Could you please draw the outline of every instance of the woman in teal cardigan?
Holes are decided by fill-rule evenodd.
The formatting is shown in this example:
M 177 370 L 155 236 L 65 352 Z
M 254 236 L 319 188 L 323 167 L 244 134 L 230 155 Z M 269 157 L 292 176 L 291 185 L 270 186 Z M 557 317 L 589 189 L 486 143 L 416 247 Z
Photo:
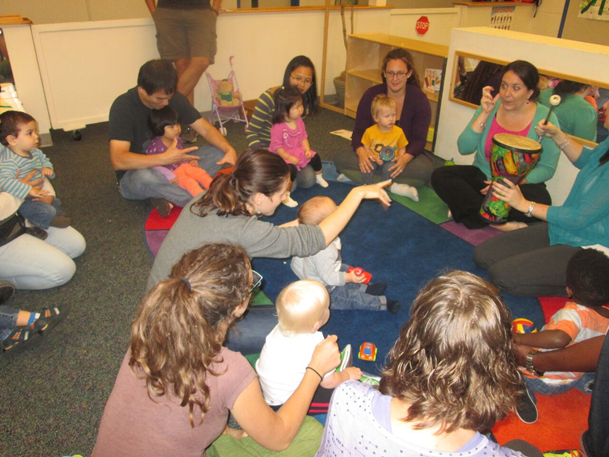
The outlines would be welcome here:
M 594 247 L 609 254 L 609 165 L 609 138 L 592 150 L 586 149 L 551 123 L 544 125 L 540 122 L 536 128 L 537 133 L 550 138 L 573 164 L 580 170 L 567 198 L 562 206 L 551 206 L 526 198 L 520 188 L 510 183 L 506 186 L 498 184 L 494 190 L 497 197 L 520 211 L 547 222 L 533 225 L 525 229 L 500 235 L 478 246 L 474 252 L 474 259 L 477 265 L 488 270 L 492 282 L 506 292 L 518 295 L 545 296 L 565 296 L 566 266 L 570 257 L 583 247 Z M 605 120 L 605 127 L 609 127 L 609 120 Z
M 481 104 L 468 125 L 458 140 L 458 149 L 460 154 L 465 155 L 476 153 L 472 166 L 445 166 L 434 171 L 431 182 L 435 191 L 448 206 L 455 221 L 463 224 L 470 229 L 482 228 L 489 224 L 479 214 L 481 204 L 488 190 L 491 178 L 491 169 L 489 161 L 492 138 L 496 133 L 511 133 L 537 140 L 534 126 L 547 117 L 549 110 L 544 106 L 535 102 L 539 93 L 537 86 L 539 76 L 536 68 L 527 61 L 515 61 L 506 66 L 503 72 L 500 92 L 493 97 L 490 86 L 484 87 Z M 550 204 L 551 199 L 544 183 L 554 175 L 559 157 L 559 150 L 551 139 L 543 139 L 541 143 L 543 151 L 537 164 L 526 177 L 521 187 L 524 194 L 529 198 L 541 203 Z M 512 209 L 507 224 L 492 226 L 505 231 L 521 228 L 531 221 L 521 212 Z M 557 124 L 557 118 L 553 115 L 549 117 L 553 123 Z

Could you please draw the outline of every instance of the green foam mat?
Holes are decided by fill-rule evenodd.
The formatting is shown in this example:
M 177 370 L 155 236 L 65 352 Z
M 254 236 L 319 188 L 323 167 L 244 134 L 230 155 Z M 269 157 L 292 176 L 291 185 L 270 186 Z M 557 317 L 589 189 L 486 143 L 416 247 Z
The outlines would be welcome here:
M 271 305 L 273 305 L 273 303 L 264 293 L 264 292 L 259 289 L 256 289 L 252 294 L 250 302 L 251 307 L 252 306 Z
M 419 202 L 415 202 L 407 197 L 399 196 L 389 192 L 390 197 L 394 200 L 432 222 L 438 225 L 451 220 L 448 216 L 448 207 L 437 195 L 434 190 L 426 186 L 417 187 L 419 198 Z
M 260 353 L 255 353 L 257 354 L 244 355 L 244 356 L 248 361 L 254 370 L 255 370 L 255 365 L 260 356 Z
M 425 218 L 438 225 L 451 220 L 448 216 L 448 207 L 437 195 L 434 190 L 426 186 L 417 187 L 419 198 L 419 202 L 415 202 L 408 198 L 389 193 L 392 199 L 415 212 Z M 360 170 L 344 170 L 343 174 L 353 181 L 356 178 L 360 179 L 361 175 Z M 380 181 L 380 177 L 375 175 L 375 182 Z

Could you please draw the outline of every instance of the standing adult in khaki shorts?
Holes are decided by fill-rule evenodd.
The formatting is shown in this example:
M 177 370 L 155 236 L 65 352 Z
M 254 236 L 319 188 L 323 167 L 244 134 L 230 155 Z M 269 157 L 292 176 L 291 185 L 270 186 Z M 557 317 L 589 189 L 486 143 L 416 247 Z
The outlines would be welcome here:
M 174 61 L 178 75 L 177 91 L 186 96 L 194 106 L 194 89 L 199 80 L 210 64 L 213 64 L 217 48 L 216 43 L 216 22 L 222 0 L 213 0 L 213 7 L 210 0 L 158 0 L 158 6 L 155 0 L 144 0 L 155 22 L 157 33 L 157 45 L 161 58 Z

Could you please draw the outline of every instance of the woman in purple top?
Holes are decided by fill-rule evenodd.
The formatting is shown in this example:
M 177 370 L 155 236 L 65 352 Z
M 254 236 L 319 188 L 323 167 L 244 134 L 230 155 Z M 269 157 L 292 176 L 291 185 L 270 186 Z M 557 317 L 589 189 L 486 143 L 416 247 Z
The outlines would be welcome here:
M 430 281 L 418 295 L 410 310 L 410 321 L 402 326 L 398 339 L 389 353 L 388 365 L 383 371 L 378 391 L 369 385 L 349 380 L 338 387 L 333 395 L 318 456 L 353 455 L 397 455 L 405 457 L 449 456 L 486 457 L 513 457 L 523 455 L 513 450 L 516 446 L 502 447 L 479 432 L 489 430 L 511 410 L 515 408 L 517 396 L 522 392 L 522 380 L 517 370 L 511 330 L 510 313 L 499 297 L 497 289 L 490 283 L 468 272 L 452 271 Z M 527 449 L 526 456 L 541 455 L 533 449 Z M 519 443 L 518 449 L 525 451 L 527 443 Z
M 383 84 L 371 87 L 364 94 L 359 103 L 352 138 L 352 149 L 338 152 L 335 158 L 336 167 L 340 172 L 358 170 L 363 174 L 371 172 L 373 159 L 363 146 L 361 140 L 365 130 L 375 124 L 371 111 L 372 101 L 376 95 L 386 94 L 397 103 L 397 125 L 403 130 L 409 143 L 405 154 L 398 159 L 392 169 L 392 178 L 397 182 L 416 186 L 425 185 L 429 180 L 433 169 L 431 160 L 423 153 L 431 120 L 431 108 L 427 97 L 420 88 L 420 81 L 415 69 L 412 57 L 409 52 L 403 49 L 394 49 L 385 56 L 382 67 Z M 361 182 L 358 175 L 356 181 Z

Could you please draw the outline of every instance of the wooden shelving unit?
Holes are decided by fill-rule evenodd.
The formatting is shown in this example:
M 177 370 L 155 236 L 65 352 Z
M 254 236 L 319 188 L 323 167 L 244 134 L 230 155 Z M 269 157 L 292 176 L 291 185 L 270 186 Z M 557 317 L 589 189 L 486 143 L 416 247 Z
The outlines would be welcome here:
M 446 76 L 445 71 L 446 61 L 448 54 L 448 47 L 446 46 L 379 33 L 372 34 L 357 34 L 349 36 L 348 41 L 345 98 L 345 114 L 355 119 L 358 104 L 363 94 L 368 88 L 382 83 L 381 68 L 383 59 L 390 50 L 397 48 L 407 49 L 412 55 L 415 63 L 415 68 L 420 78 L 424 77 L 426 68 L 442 69 L 444 79 Z M 428 151 L 433 152 L 436 134 L 435 126 L 439 117 L 439 108 L 442 88 L 439 92 L 432 92 L 424 91 L 428 98 L 432 109 L 432 121 L 430 131 L 433 127 L 433 135 L 426 147 Z

